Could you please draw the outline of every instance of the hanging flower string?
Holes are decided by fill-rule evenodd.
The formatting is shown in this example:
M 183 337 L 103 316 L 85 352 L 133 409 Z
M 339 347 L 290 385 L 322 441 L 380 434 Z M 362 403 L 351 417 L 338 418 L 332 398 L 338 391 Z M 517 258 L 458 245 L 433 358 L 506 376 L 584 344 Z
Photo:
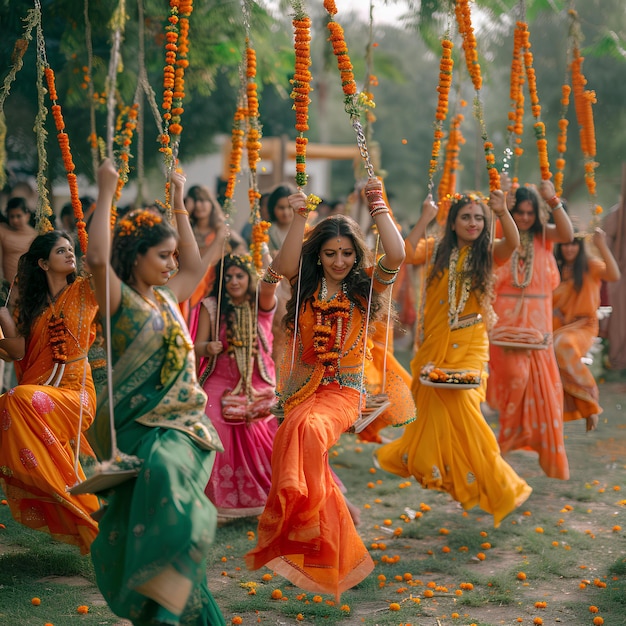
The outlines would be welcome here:
M 455 0 L 455 14 L 459 32 L 462 37 L 465 56 L 466 66 L 476 93 L 474 100 L 474 115 L 480 126 L 487 170 L 489 177 L 489 190 L 493 191 L 500 188 L 500 177 L 495 162 L 494 147 L 488 138 L 480 93 L 482 82 L 481 69 L 478 59 L 477 46 L 471 19 L 471 12 L 468 0 Z
M 547 141 L 545 133 L 545 126 L 541 119 L 541 107 L 538 95 L 535 71 L 533 65 L 533 55 L 531 51 L 530 34 L 526 24 L 522 23 L 523 29 L 523 50 L 524 64 L 528 86 L 531 105 L 532 114 L 535 120 L 534 129 L 538 154 L 541 180 L 548 180 L 552 178 L 548 156 Z
M 587 82 L 582 71 L 582 65 L 584 57 L 580 56 L 580 51 L 577 46 L 574 50 L 571 66 L 573 96 L 580 136 L 581 149 L 584 159 L 585 181 L 592 204 L 592 220 L 597 220 L 602 211 L 601 206 L 595 204 L 596 188 L 595 169 L 599 164 L 595 161 L 596 151 L 596 141 L 592 105 L 597 102 L 595 92 L 584 89 Z
M 557 196 L 562 196 L 563 190 L 563 181 L 565 165 L 565 155 L 567 148 L 567 139 L 569 122 L 566 116 L 568 111 L 571 91 L 571 87 L 567 84 L 563 84 L 562 88 L 561 109 L 558 125 L 557 148 L 558 156 L 555 163 L 556 167 L 554 178 L 555 191 Z
M 184 77 L 186 68 L 189 66 L 188 56 L 189 48 L 189 17 L 193 10 L 193 0 L 170 0 L 170 4 L 178 3 L 178 41 L 176 53 L 176 64 L 174 80 L 174 90 L 172 96 L 171 121 L 170 119 L 169 132 L 173 143 L 178 143 L 182 132 L 181 117 L 184 111 L 182 104 L 185 96 L 185 86 Z
M 233 117 L 233 122 L 231 132 L 231 147 L 229 163 L 229 174 L 225 190 L 224 211 L 227 215 L 231 214 L 233 207 L 233 200 L 237 179 L 237 175 L 241 170 L 241 160 L 243 152 L 245 129 L 245 124 L 247 113 L 246 109 L 243 103 L 244 98 L 241 97 Z
M 311 39 L 311 20 L 306 14 L 302 1 L 293 0 L 292 5 L 294 12 L 293 26 L 294 30 L 294 39 L 295 61 L 294 77 L 291 81 L 292 87 L 291 97 L 294 101 L 294 108 L 296 116 L 295 128 L 298 132 L 296 139 L 296 183 L 299 188 L 306 186 L 308 178 L 306 171 L 306 149 L 308 140 L 304 133 L 309 130 L 308 120 L 310 99 L 309 94 L 312 90 L 311 85 L 312 76 L 310 71 L 311 61 L 310 43 Z
M 357 143 L 360 154 L 363 159 L 369 179 L 374 177 L 374 169 L 371 163 L 366 140 L 360 120 L 361 111 L 363 107 L 374 108 L 374 103 L 364 94 L 358 94 L 352 66 L 347 45 L 345 41 L 343 28 L 334 20 L 337 10 L 334 0 L 324 0 L 324 7 L 330 18 L 326 26 L 330 34 L 329 38 L 336 58 L 341 80 L 342 90 L 344 94 L 344 107 L 350 118 L 357 137 Z
M 247 119 L 248 123 L 246 144 L 248 157 L 248 164 L 250 172 L 250 182 L 248 194 L 251 213 L 255 215 L 259 210 L 259 200 L 261 195 L 258 189 L 257 170 L 257 164 L 260 160 L 261 141 L 262 131 L 259 119 L 259 105 L 256 78 L 256 53 L 247 36 L 246 41 L 246 67 Z
M 442 51 L 439 70 L 439 82 L 437 87 L 438 97 L 438 103 L 435 115 L 434 130 L 434 136 L 431 153 L 428 180 L 428 189 L 432 191 L 433 183 L 433 177 L 438 168 L 441 146 L 441 142 L 444 136 L 443 125 L 447 117 L 449 102 L 449 94 L 452 83 L 454 62 L 452 58 L 452 54 L 453 44 L 447 36 L 441 41 Z
M 137 124 L 138 111 L 139 105 L 136 103 L 129 107 L 123 107 L 116 122 L 116 135 L 113 142 L 120 147 L 116 152 L 119 163 L 118 171 L 119 176 L 114 196 L 113 205 L 111 209 L 111 226 L 114 227 L 117 219 L 117 214 L 116 207 L 121 195 L 122 190 L 128 181 L 130 169 L 129 160 L 131 155 L 130 149 Z
M 65 169 L 70 192 L 70 197 L 76 223 L 80 248 L 84 254 L 87 249 L 87 235 L 82 206 L 79 196 L 77 180 L 75 169 L 70 148 L 69 137 L 65 131 L 65 126 L 61 108 L 59 104 L 55 84 L 55 78 L 54 71 L 49 67 L 45 67 L 44 72 L 48 89 L 49 97 L 52 103 L 51 109 L 57 132 L 57 137 Z M 49 222 L 42 226 L 47 230 L 53 230 Z
M 465 140 L 461 131 L 461 125 L 464 119 L 463 113 L 458 113 L 451 120 L 445 151 L 445 157 L 442 174 L 438 188 L 439 209 L 437 216 L 438 223 L 444 225 L 451 201 L 451 199 L 456 191 L 456 175 L 459 165 L 459 160 L 460 146 L 464 144 Z M 461 101 L 460 106 L 465 106 L 465 101 Z
M 519 181 L 517 173 L 519 160 L 524 151 L 521 145 L 524 127 L 523 123 L 524 113 L 524 97 L 523 86 L 525 82 L 525 75 L 522 55 L 524 46 L 526 27 L 526 22 L 517 21 L 514 36 L 513 56 L 511 65 L 510 86 L 510 95 L 511 109 L 508 114 L 509 122 L 507 126 L 508 136 L 508 148 L 505 152 L 503 167 L 504 171 L 508 170 L 510 157 L 513 156 L 515 165 L 511 178 L 514 185 L 517 185 Z

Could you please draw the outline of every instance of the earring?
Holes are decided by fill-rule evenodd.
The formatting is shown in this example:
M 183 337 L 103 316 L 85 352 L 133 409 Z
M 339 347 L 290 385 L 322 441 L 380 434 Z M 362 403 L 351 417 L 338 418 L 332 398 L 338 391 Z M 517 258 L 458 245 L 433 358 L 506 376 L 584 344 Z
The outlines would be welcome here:
M 319 256 L 318 255 L 317 264 L 317 265 L 321 265 L 321 260 Z
M 354 265 L 357 265 L 358 261 L 357 257 L 356 259 L 355 257 Z

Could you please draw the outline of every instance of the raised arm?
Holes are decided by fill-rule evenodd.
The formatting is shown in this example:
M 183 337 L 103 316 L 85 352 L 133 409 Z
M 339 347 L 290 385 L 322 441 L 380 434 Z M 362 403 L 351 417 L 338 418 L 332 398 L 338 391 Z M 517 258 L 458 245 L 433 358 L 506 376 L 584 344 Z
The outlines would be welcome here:
M 262 279 L 259 280 L 259 309 L 265 311 L 269 311 L 273 309 L 276 304 L 276 298 L 275 293 L 279 282 L 268 278 L 269 274 L 265 273 Z M 272 258 L 269 252 L 269 248 L 267 244 L 263 244 L 263 267 L 267 269 L 272 260 Z
M 280 249 L 271 264 L 271 270 L 278 275 L 284 276 L 290 280 L 298 274 L 300 260 L 306 223 L 309 211 L 307 207 L 307 196 L 301 191 L 289 196 L 288 199 L 290 205 L 294 211 L 294 218 L 291 223 L 284 241 Z
M 500 190 L 496 190 L 491 192 L 489 200 L 489 205 L 493 213 L 500 220 L 503 235 L 501 238 L 494 240 L 493 247 L 494 256 L 497 263 L 501 264 L 510 258 L 515 249 L 520 245 L 520 238 L 518 229 L 512 216 L 507 208 L 506 201 L 506 194 Z
M 111 242 L 111 209 L 118 179 L 118 173 L 110 159 L 104 159 L 97 172 L 98 194 L 95 209 L 88 228 L 89 242 L 86 258 L 92 277 L 97 302 L 103 314 L 106 310 L 106 277 L 108 271 L 110 290 L 110 314 L 116 313 L 121 301 L 121 282 L 110 266 Z
M 228 228 L 223 218 L 218 225 L 215 238 L 201 256 L 189 219 L 189 215 L 184 204 L 184 192 L 185 176 L 179 172 L 172 172 L 171 185 L 173 189 L 173 211 L 179 236 L 178 246 L 179 252 L 178 262 L 179 266 L 178 271 L 170 280 L 168 284 L 180 302 L 190 297 L 206 272 L 209 266 L 215 263 L 221 256 L 224 240 L 228 234 Z
M 609 249 L 606 239 L 606 234 L 600 227 L 595 228 L 592 240 L 605 263 L 606 269 L 602 279 L 608 282 L 619 281 L 621 274 L 617 261 Z
M 414 250 L 416 248 L 420 240 L 425 237 L 427 227 L 437 215 L 438 209 L 437 205 L 433 200 L 432 194 L 428 194 L 422 204 L 422 209 L 421 214 L 418 220 L 407 237 L 406 240 Z
M 557 243 L 566 243 L 572 241 L 574 234 L 573 226 L 569 217 L 560 199 L 556 194 L 554 184 L 549 180 L 543 180 L 539 187 L 539 192 L 541 196 L 548 205 L 554 220 L 554 224 L 546 224 L 546 237 L 550 240 Z
M 378 178 L 370 178 L 365 187 L 365 194 L 368 202 L 370 214 L 376 225 L 385 254 L 384 257 L 384 265 L 378 264 L 378 267 L 384 271 L 387 269 L 392 270 L 387 274 L 396 274 L 399 267 L 405 259 L 405 251 L 404 242 L 400 233 L 396 225 L 391 216 L 390 210 L 385 201 L 383 195 L 383 184 Z

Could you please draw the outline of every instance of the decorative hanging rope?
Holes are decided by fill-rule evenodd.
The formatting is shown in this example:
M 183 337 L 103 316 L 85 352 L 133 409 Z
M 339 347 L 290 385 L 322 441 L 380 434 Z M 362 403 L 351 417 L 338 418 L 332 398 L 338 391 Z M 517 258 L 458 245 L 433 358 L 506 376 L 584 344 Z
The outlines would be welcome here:
M 471 19 L 471 11 L 468 0 L 455 0 L 455 13 L 459 31 L 462 37 L 465 56 L 466 66 L 475 90 L 474 107 L 474 115 L 480 127 L 487 169 L 489 177 L 489 190 L 493 191 L 500 188 L 500 176 L 495 164 L 495 158 L 493 148 L 493 144 L 489 141 L 484 117 L 483 106 L 480 92 L 482 84 L 481 70 L 478 58 L 476 41 Z

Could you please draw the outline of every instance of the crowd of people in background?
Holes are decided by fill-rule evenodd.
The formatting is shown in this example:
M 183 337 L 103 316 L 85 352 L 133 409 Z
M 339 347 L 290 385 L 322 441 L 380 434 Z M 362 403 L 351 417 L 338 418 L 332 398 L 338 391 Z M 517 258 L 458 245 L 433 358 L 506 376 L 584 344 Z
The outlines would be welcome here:
M 289 184 L 280 184 L 261 195 L 261 218 L 270 222 L 261 275 L 250 257 L 251 223 L 236 233 L 213 192 L 205 184 L 187 185 L 179 169 L 171 176 L 173 224 L 159 206 L 121 208 L 113 232 L 109 226 L 118 173 L 107 159 L 98 170 L 98 196 L 80 199 L 90 235 L 86 256 L 81 255 L 72 205 L 67 203 L 52 220 L 57 230 L 39 234 L 33 217 L 37 194 L 26 184 L 16 185 L 6 196 L 0 228 L 0 355 L 3 369 L 0 485 L 16 521 L 91 553 L 99 587 L 114 612 L 136 624 L 225 623 L 207 587 L 205 558 L 217 526 L 241 518 L 258 518 L 257 545 L 245 556 L 249 569 L 270 568 L 303 589 L 338 596 L 370 574 L 374 564 L 358 533 L 359 513 L 327 460 L 330 448 L 365 419 L 356 436 L 375 444 L 374 461 L 385 471 L 414 479 L 425 488 L 446 491 L 466 509 L 477 506 L 492 515 L 495 527 L 533 492 L 504 457 L 514 449 L 533 449 L 546 476 L 564 480 L 570 478 L 563 422 L 580 419 L 589 433 L 600 427 L 601 394 L 588 364 L 590 351 L 602 335 L 607 345 L 604 365 L 626 372 L 625 238 L 618 208 L 589 233 L 576 232 L 566 206 L 549 181 L 506 188 L 485 198 L 473 192 L 448 198 L 446 223 L 435 228 L 438 206 L 428 195 L 419 218 L 404 238 L 378 178 L 371 178 L 345 199 L 316 204 Z M 101 493 L 72 495 L 70 488 L 97 472 L 117 451 L 137 461 L 137 475 Z M 103 345 L 104 327 L 111 335 L 109 380 L 97 377 L 92 348 Z M 395 340 L 412 353 L 409 373 L 394 355 Z M 597 313 L 603 304 L 614 307 L 607 323 L 600 327 Z M 488 410 L 498 413 L 497 436 L 483 416 Z M 367 421 L 374 397 L 387 402 Z

